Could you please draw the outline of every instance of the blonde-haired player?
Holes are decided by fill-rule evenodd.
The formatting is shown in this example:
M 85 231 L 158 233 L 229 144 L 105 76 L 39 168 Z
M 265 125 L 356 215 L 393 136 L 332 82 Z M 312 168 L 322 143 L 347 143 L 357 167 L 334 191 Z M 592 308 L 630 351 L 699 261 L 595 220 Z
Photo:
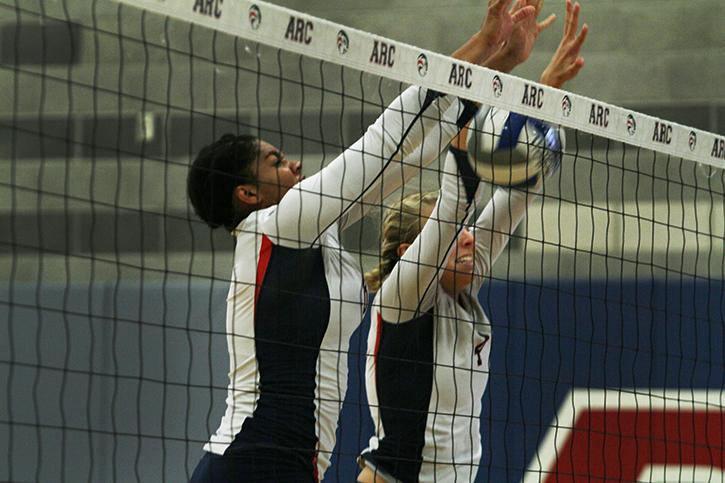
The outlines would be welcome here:
M 556 135 L 547 149 L 559 153 L 548 158 L 543 173 L 521 188 L 498 188 L 470 230 L 462 227 L 480 199 L 479 184 L 468 164 L 468 154 L 462 148 L 465 144 L 465 130 L 454 142 L 446 159 L 440 194 L 416 194 L 407 197 L 390 209 L 384 219 L 380 267 L 367 274 L 368 285 L 379 289 L 372 305 L 366 372 L 366 385 L 375 431 L 368 448 L 361 454 L 359 482 L 424 481 L 437 482 L 474 481 L 482 449 L 479 431 L 481 399 L 488 380 L 488 358 L 491 346 L 491 326 L 478 300 L 478 292 L 490 270 L 542 186 L 543 178 L 557 169 L 561 158 L 561 145 L 556 145 Z M 586 24 L 577 35 L 580 6 L 567 0 L 563 40 L 540 80 L 556 88 L 575 76 L 584 64 L 579 53 L 587 33 Z

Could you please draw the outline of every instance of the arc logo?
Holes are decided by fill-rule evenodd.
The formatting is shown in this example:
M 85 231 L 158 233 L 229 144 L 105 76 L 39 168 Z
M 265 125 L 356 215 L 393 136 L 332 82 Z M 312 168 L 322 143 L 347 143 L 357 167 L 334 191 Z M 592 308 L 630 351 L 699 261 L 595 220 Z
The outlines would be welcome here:
M 655 124 L 653 132 L 652 141 L 667 145 L 670 145 L 672 141 L 672 137 L 673 129 L 672 125 L 666 123 L 658 120 Z
M 471 68 L 454 62 L 452 65 L 448 81 L 450 85 L 457 87 L 464 87 L 469 90 L 473 84 L 472 78 L 473 76 L 473 72 Z
M 256 4 L 250 6 L 248 13 L 248 19 L 253 30 L 257 30 L 261 24 L 262 18 L 261 12 L 259 8 Z
M 564 117 L 568 117 L 571 115 L 572 109 L 572 103 L 568 95 L 564 95 L 561 103 L 562 113 Z
M 492 86 L 493 92 L 495 97 L 500 97 L 503 93 L 504 86 L 502 81 L 500 77 L 498 75 L 494 75 L 492 82 Z
M 337 46 L 338 52 L 342 55 L 346 54 L 349 48 L 349 38 L 344 30 L 340 30 L 337 35 Z
M 221 7 L 223 3 L 223 0 L 195 0 L 193 8 L 193 12 L 198 13 L 212 17 L 217 18 L 217 19 L 221 17 L 222 13 Z
M 284 39 L 303 44 L 308 45 L 312 42 L 312 33 L 314 30 L 314 24 L 309 20 L 293 16 L 290 16 L 287 28 L 285 32 Z
M 590 115 L 588 120 L 589 124 L 600 127 L 604 128 L 608 128 L 609 124 L 609 120 L 610 110 L 608 107 L 593 103 L 590 110 Z
M 543 482 L 548 483 L 590 481 L 649 481 L 658 482 L 681 481 L 695 482 L 722 481 L 725 476 L 725 453 L 722 448 L 725 431 L 725 410 L 721 404 L 723 393 L 719 390 L 693 390 L 689 389 L 661 390 L 599 390 L 573 389 L 565 399 L 524 476 L 523 483 Z
M 387 67 L 393 67 L 395 62 L 396 47 L 393 44 L 384 42 L 385 41 L 374 40 L 373 47 L 369 60 L 370 63 Z
M 427 75 L 429 66 L 427 56 L 422 52 L 417 58 L 416 64 L 418 73 L 421 77 L 425 77 Z
M 712 149 L 711 154 L 712 157 L 725 160 L 725 138 L 721 139 L 715 138 Z
M 627 131 L 630 136 L 633 136 L 636 132 L 637 128 L 637 124 L 635 119 L 633 115 L 629 114 L 627 117 L 626 123 Z
M 543 88 L 528 84 L 524 84 L 524 91 L 522 99 L 521 104 L 526 106 L 535 108 L 540 110 L 543 106 L 543 102 L 544 92 Z
M 694 151 L 697 145 L 697 135 L 695 131 L 690 131 L 689 135 L 688 144 L 691 151 Z

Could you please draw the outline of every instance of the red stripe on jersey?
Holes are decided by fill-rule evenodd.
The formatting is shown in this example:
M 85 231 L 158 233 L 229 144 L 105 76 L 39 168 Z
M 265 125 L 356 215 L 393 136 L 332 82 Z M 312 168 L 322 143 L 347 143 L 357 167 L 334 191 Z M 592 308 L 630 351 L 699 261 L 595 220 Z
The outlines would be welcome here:
M 382 331 L 383 321 L 381 313 L 377 313 L 377 320 L 376 341 L 374 349 L 374 363 L 377 367 L 377 355 L 378 355 L 381 336 Z
M 260 291 L 267 269 L 271 257 L 272 247 L 272 241 L 265 235 L 263 235 L 259 255 L 259 259 L 257 267 L 255 286 L 255 316 L 256 314 L 256 308 Z
M 312 458 L 313 470 L 313 474 L 314 482 L 317 483 L 319 482 L 318 460 L 318 458 L 317 453 L 316 451 Z

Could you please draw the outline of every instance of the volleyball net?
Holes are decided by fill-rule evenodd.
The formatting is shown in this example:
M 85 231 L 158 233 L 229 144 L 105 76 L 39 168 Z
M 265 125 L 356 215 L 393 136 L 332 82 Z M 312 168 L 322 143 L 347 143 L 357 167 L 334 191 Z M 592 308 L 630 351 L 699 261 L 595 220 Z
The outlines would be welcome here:
M 722 299 L 725 258 L 725 137 L 458 61 L 442 55 L 262 2 L 155 0 L 25 2 L 0 0 L 2 26 L 0 144 L 0 317 L 3 333 L 0 337 L 0 451 L 7 456 L 0 468 L 2 481 L 174 481 L 188 479 L 224 412 L 229 368 L 225 306 L 233 259 L 234 238 L 197 220 L 187 200 L 186 181 L 190 162 L 200 149 L 226 133 L 255 135 L 302 162 L 306 176 L 319 171 L 359 138 L 389 104 L 411 83 L 541 120 L 567 130 L 567 146 L 559 173 L 550 179 L 496 263 L 480 297 L 493 331 L 489 379 L 480 420 L 482 452 L 477 481 L 579 481 L 591 477 L 621 481 L 725 481 L 725 425 L 723 413 L 725 308 Z M 326 481 L 352 481 L 358 471 L 356 460 L 373 432 L 365 390 L 366 318 L 337 356 L 348 371 L 348 390 L 335 402 L 341 414 Z M 342 234 L 342 244 L 367 271 L 380 261 L 380 234 L 384 209 L 401 198 L 398 190 Z M 438 190 L 442 163 L 434 163 L 406 184 L 401 193 Z

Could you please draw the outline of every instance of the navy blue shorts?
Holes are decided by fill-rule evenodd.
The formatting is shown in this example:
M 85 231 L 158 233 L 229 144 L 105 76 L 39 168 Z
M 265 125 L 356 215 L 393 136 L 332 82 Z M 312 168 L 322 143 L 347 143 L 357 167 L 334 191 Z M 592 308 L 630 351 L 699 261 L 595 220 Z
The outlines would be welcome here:
M 316 481 L 313 472 L 309 467 L 301 468 L 296 465 L 287 458 L 281 460 L 273 451 L 268 455 L 242 455 L 232 454 L 218 455 L 206 452 L 197 466 L 191 478 L 190 483 L 219 483 L 242 482 L 275 482 L 312 483 Z

